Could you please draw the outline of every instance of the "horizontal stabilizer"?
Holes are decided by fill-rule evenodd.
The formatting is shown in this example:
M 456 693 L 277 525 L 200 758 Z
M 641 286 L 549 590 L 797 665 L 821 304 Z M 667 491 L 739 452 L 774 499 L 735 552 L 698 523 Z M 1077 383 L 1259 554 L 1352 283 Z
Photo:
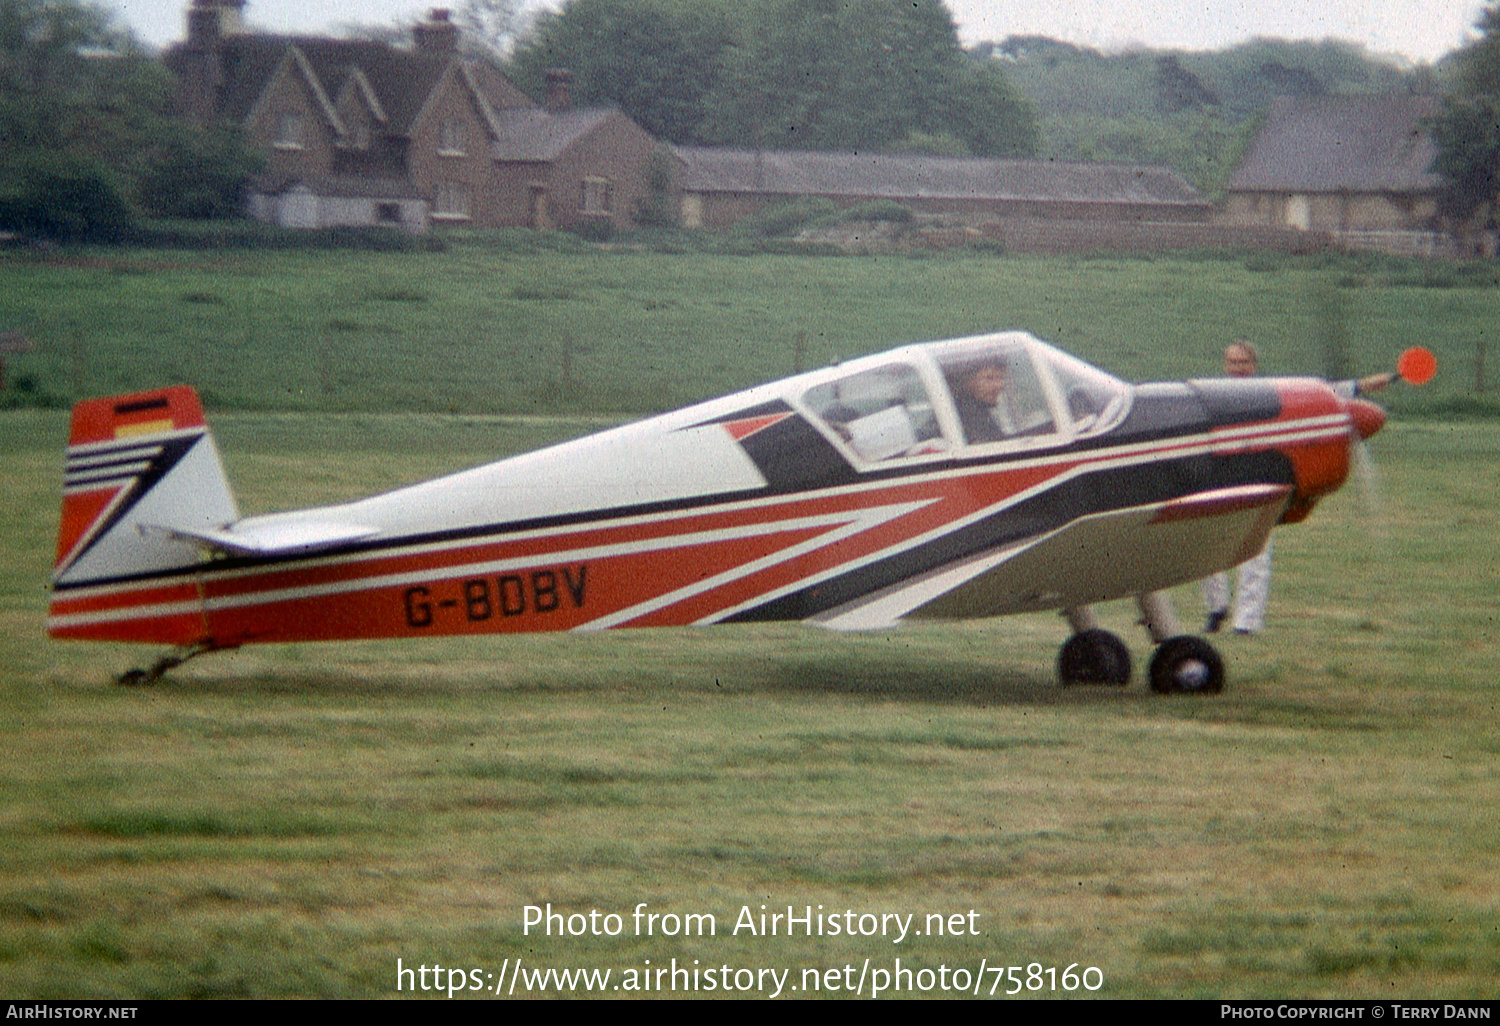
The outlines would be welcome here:
M 379 533 L 378 528 L 355 524 L 314 522 L 299 522 L 274 525 L 265 525 L 246 530 L 237 530 L 232 527 L 198 530 L 143 524 L 142 532 L 155 532 L 219 553 L 240 556 L 282 556 L 317 552 L 368 539 Z

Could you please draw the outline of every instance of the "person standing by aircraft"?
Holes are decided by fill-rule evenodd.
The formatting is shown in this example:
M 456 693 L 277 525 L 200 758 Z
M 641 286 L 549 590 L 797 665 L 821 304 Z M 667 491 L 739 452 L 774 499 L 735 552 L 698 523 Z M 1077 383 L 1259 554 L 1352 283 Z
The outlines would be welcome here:
M 1231 596 L 1230 574 L 1226 572 L 1213 575 L 1203 581 L 1204 602 L 1208 609 L 1205 633 L 1217 633 L 1233 611 L 1232 626 L 1235 633 L 1245 635 L 1256 633 L 1263 627 L 1269 595 L 1272 557 L 1272 546 L 1269 538 L 1262 552 L 1238 566 L 1236 586 Z M 1258 351 L 1247 340 L 1235 340 L 1224 350 L 1224 374 L 1229 377 L 1250 377 L 1258 373 Z
M 1257 633 L 1263 628 L 1269 595 L 1273 546 L 1268 538 L 1265 549 L 1238 567 L 1232 609 L 1230 580 L 1227 571 L 1204 579 L 1203 592 L 1208 615 L 1204 632 L 1217 633 L 1228 619 L 1235 633 L 1245 635 Z M 1230 377 L 1249 377 L 1258 373 L 1258 352 L 1250 342 L 1240 339 L 1231 343 L 1224 351 L 1224 374 Z M 1382 390 L 1398 378 L 1397 374 L 1383 372 L 1334 387 L 1349 398 Z

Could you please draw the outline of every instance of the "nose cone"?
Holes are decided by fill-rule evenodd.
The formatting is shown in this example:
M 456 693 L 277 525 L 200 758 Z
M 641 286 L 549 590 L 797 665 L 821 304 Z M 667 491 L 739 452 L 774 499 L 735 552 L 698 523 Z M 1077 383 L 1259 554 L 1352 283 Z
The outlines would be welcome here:
M 1354 429 L 1361 439 L 1368 439 L 1384 427 L 1388 413 L 1380 406 L 1367 400 L 1355 398 L 1349 401 L 1348 406 Z

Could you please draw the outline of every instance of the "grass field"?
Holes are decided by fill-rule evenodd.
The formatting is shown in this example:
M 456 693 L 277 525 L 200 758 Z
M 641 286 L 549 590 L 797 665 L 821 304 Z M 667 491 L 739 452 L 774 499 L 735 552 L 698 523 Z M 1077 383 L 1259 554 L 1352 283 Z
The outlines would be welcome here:
M 25 375 L 32 395 L 57 402 L 178 382 L 196 385 L 212 408 L 537 414 L 661 410 L 742 388 L 791 372 L 911 341 L 1022 327 L 1131 381 L 1216 374 L 1223 345 L 1239 336 L 1258 342 L 1267 374 L 1325 373 L 1328 349 L 1346 352 L 1350 373 L 1386 370 L 1404 346 L 1420 343 L 1436 350 L 1445 373 L 1421 394 L 1392 396 L 1397 411 L 1496 402 L 1490 387 L 1500 355 L 1486 351 L 1500 312 L 1494 267 L 1355 257 L 1280 257 L 1257 254 L 1147 259 L 934 254 L 926 257 L 815 257 L 555 248 L 502 235 L 455 241 L 444 253 L 86 251 L 0 254 L 0 328 L 21 329 L 39 350 L 10 362 L 12 375 Z
M 383 996 L 397 993 L 397 966 L 444 968 L 403 985 L 492 983 L 512 966 L 611 969 L 611 986 L 651 968 L 791 971 L 785 993 L 806 995 L 805 970 L 913 970 L 908 985 L 1060 986 L 1070 964 L 1103 997 L 1493 997 L 1500 969 L 1500 739 L 1496 735 L 1500 426 L 1396 421 L 1372 441 L 1383 485 L 1369 505 L 1351 484 L 1302 525 L 1278 531 L 1271 622 L 1261 637 L 1224 640 L 1231 684 L 1211 699 L 1055 687 L 1050 669 L 1065 626 L 1051 615 L 843 637 L 796 625 L 240 650 L 191 662 L 151 689 L 115 688 L 111 675 L 155 653 L 49 642 L 41 634 L 66 419 L 61 412 L 0 413 L 6 529 L 0 538 L 0 993 L 12 997 Z M 591 429 L 593 422 L 457 417 L 238 413 L 213 418 L 247 513 L 349 497 Z M 921 937 L 759 936 L 732 928 L 760 908 L 913 915 Z M 619 937 L 524 932 L 526 907 L 621 916 Z M 643 901 L 649 913 L 714 916 L 715 936 L 637 936 L 631 913 Z M 1142 659 L 1146 650 L 1124 606 L 1103 611 Z M 988 295 L 968 323 L 989 325 L 1008 301 Z M 911 323 L 941 319 L 913 283 Z M 927 914 L 959 915 L 957 934 L 932 935 Z M 1482 305 L 1494 299 L 1464 290 L 1423 300 Z M 1249 294 L 1235 316 L 1249 322 L 1266 308 Z M 980 968 L 1037 965 L 1011 980 Z M 816 263 L 800 277 L 835 293 Z M 1168 361 L 1138 342 L 1140 368 Z M 1179 608 L 1197 618 L 1197 597 L 1184 588 Z M 122 377 L 146 373 L 117 353 Z

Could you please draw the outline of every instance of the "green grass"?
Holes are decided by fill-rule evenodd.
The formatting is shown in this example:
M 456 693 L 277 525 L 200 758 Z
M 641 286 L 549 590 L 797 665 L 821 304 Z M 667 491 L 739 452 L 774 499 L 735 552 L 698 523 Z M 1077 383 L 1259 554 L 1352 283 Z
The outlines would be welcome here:
M 1264 635 L 1222 642 L 1231 678 L 1225 695 L 1204 699 L 1152 696 L 1139 681 L 1127 690 L 1057 689 L 1051 668 L 1065 625 L 1048 615 L 846 636 L 794 625 L 253 648 L 201 658 L 149 689 L 118 689 L 109 679 L 154 651 L 50 642 L 41 635 L 66 415 L 48 411 L 0 413 L 6 529 L 0 540 L 0 989 L 11 997 L 392 996 L 398 963 L 496 972 L 517 956 L 533 967 L 634 969 L 671 964 L 801 970 L 981 965 L 1099 966 L 1107 997 L 1491 997 L 1500 967 L 1500 772 L 1496 720 L 1500 427 L 1398 419 L 1372 441 L 1384 484 L 1373 516 L 1351 484 L 1301 525 L 1278 531 L 1271 617 Z M 599 422 L 412 415 L 232 413 L 214 422 L 246 512 L 348 498 L 591 429 Z M 732 935 L 744 907 L 913 914 L 977 914 L 978 935 L 871 938 Z M 527 905 L 622 916 L 620 937 L 522 933 Z M 630 913 L 642 902 L 657 913 L 714 915 L 715 936 L 635 936 Z M 1102 609 L 1142 662 L 1146 650 L 1127 603 Z M 1178 607 L 1196 620 L 1198 598 L 1185 587 Z
M 1393 393 L 1390 402 L 1402 413 L 1431 408 L 1494 413 L 1495 354 L 1480 351 L 1500 311 L 1494 265 L 1254 254 L 1156 258 L 1009 257 L 959 252 L 906 257 L 827 257 L 597 249 L 480 236 L 455 238 L 442 253 L 94 250 L 0 254 L 0 326 L 23 330 L 39 349 L 8 364 L 26 390 L 0 395 L 0 402 L 35 404 L 181 382 L 196 384 L 212 409 L 526 413 L 656 411 L 741 388 L 787 373 L 911 341 L 1022 327 L 1132 381 L 1217 373 L 1223 344 L 1242 335 L 1260 344 L 1267 374 L 1324 373 L 1324 338 L 1334 331 L 1347 340 L 1354 371 L 1388 370 L 1400 350 L 1415 342 L 1433 347 L 1443 364 L 1439 378 L 1421 392 Z M 1480 363 L 1489 392 L 1477 393 Z

